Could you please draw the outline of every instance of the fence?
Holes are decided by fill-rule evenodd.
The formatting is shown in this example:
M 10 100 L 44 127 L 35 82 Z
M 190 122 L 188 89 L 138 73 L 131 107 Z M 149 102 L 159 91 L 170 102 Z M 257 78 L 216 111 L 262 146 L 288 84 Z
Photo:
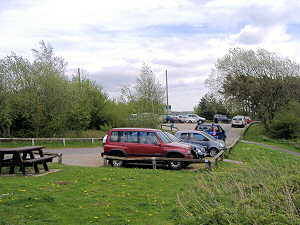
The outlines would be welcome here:
M 187 162 L 191 164 L 196 163 L 205 163 L 205 165 L 206 169 L 211 170 L 212 168 L 212 164 L 213 162 L 217 166 L 219 159 L 223 160 L 224 156 L 224 152 L 222 149 L 215 157 L 211 159 L 194 159 L 176 158 L 156 157 L 148 157 L 132 158 L 128 158 L 113 156 L 103 156 L 104 162 L 104 166 L 108 166 L 108 160 L 114 160 L 112 159 L 118 160 L 122 160 L 126 162 L 134 163 L 138 163 L 145 162 L 151 164 L 152 164 L 153 169 L 157 169 L 156 168 L 157 163 L 163 163 L 172 161 L 183 162 Z
M 103 138 L 0 138 L 0 141 L 27 141 L 31 142 L 31 145 L 34 146 L 36 140 L 37 141 L 61 141 L 63 146 L 67 145 L 66 144 L 66 141 L 85 141 L 90 140 L 91 144 L 92 145 L 93 145 L 95 140 L 103 140 Z

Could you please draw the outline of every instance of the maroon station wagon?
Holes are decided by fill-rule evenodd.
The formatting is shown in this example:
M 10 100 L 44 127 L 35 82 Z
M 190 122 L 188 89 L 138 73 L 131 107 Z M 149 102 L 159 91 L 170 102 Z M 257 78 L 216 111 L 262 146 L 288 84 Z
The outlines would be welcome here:
M 102 157 L 105 155 L 131 158 L 138 157 L 157 157 L 180 158 L 185 158 L 190 159 L 197 158 L 197 154 L 191 145 L 173 142 L 160 130 L 156 129 L 138 128 L 115 128 L 110 130 L 106 140 L 103 153 L 101 153 Z M 168 161 L 167 165 L 173 170 L 178 170 L 189 165 L 189 163 L 185 163 L 176 161 Z M 123 166 L 125 162 L 122 160 L 112 159 L 114 160 L 110 160 L 111 165 L 115 167 L 119 167 Z

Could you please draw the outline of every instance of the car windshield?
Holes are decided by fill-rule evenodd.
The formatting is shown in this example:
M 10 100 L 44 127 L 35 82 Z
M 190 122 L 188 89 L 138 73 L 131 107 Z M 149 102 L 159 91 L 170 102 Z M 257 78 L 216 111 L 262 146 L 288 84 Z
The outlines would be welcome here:
M 181 140 L 175 136 L 167 132 L 164 132 L 165 135 L 173 142 L 180 142 Z
M 163 143 L 171 143 L 172 142 L 163 132 L 159 131 L 155 133 L 157 134 L 157 135 Z

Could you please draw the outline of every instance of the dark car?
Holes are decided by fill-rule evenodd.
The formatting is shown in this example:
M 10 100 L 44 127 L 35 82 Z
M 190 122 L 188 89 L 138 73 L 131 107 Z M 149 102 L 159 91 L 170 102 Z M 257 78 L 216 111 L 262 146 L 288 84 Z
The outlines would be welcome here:
M 206 152 L 206 148 L 203 146 L 199 144 L 192 144 L 188 143 L 193 147 L 194 147 L 196 154 L 197 152 L 196 158 L 200 158 L 201 159 L 205 158 Z M 168 132 L 164 132 L 165 134 L 172 142 L 185 143 L 184 141 L 183 141 L 179 138 Z
M 218 139 L 225 141 L 226 139 L 226 130 L 225 130 L 218 124 L 198 123 L 195 128 L 194 130 L 201 131 L 205 132 Z
M 229 124 L 231 121 L 232 120 L 225 115 L 217 114 L 215 114 L 214 117 L 214 122 L 216 123 L 220 123 L 218 122 L 223 123 Z
M 106 139 L 104 147 L 104 151 L 105 152 L 101 153 L 102 157 L 105 155 L 123 157 L 133 158 L 140 157 L 158 157 L 177 158 L 196 159 L 194 149 L 192 146 L 180 143 L 170 141 L 170 140 L 162 131 L 157 129 L 135 128 L 115 128 L 110 130 Z M 178 170 L 188 165 L 188 164 L 183 162 L 177 161 L 168 161 L 167 165 L 168 165 L 171 170 Z M 113 159 L 109 161 L 113 167 L 120 167 L 124 165 L 124 160 L 117 159 Z
M 216 156 L 221 150 L 224 150 L 224 152 L 227 148 L 225 142 L 217 139 L 207 133 L 200 131 L 193 131 L 187 130 L 189 131 L 179 131 L 175 133 L 175 136 L 179 138 L 183 141 L 190 144 L 199 144 L 205 146 L 207 149 L 207 153 L 212 157 Z
M 166 115 L 166 122 L 169 123 L 175 123 L 176 121 L 176 120 L 173 116 L 169 115 Z

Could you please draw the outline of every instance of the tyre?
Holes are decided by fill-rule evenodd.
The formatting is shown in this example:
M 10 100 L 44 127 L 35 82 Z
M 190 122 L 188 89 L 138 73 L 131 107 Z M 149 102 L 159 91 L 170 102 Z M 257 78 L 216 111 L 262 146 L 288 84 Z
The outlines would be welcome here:
M 219 152 L 218 149 L 214 148 L 212 148 L 211 150 L 210 148 L 209 154 L 211 157 L 215 157 L 218 153 Z
M 125 165 L 125 162 L 123 160 L 117 159 L 114 159 L 110 160 L 110 165 L 111 163 L 112 167 L 121 167 Z M 124 157 L 124 155 L 120 153 L 116 153 L 116 154 L 110 156 Z
M 170 170 L 179 170 L 183 168 L 183 162 L 175 161 L 169 161 L 168 164 Z M 174 155 L 171 155 L 167 158 L 182 158 L 181 156 L 177 154 L 172 154 Z

